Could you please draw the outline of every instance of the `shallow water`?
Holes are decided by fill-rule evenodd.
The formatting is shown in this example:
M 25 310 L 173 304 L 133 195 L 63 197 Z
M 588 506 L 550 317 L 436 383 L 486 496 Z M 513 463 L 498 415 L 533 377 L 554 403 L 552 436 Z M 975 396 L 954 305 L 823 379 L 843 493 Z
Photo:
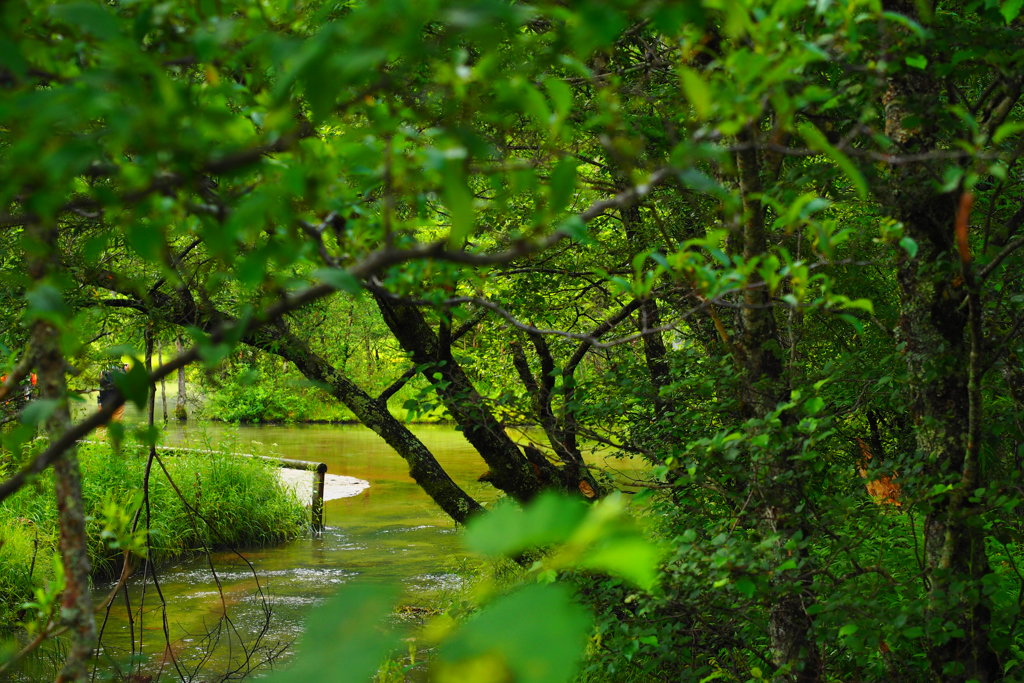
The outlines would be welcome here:
M 258 577 L 237 554 L 224 552 L 214 554 L 212 571 L 205 556 L 158 571 L 160 587 L 167 605 L 167 626 L 175 659 L 185 676 L 201 665 L 195 680 L 217 680 L 237 667 L 247 667 L 279 651 L 288 652 L 309 610 L 342 585 L 355 579 L 397 582 L 405 587 L 405 601 L 415 604 L 417 594 L 458 589 L 464 578 L 459 570 L 464 557 L 454 525 L 408 476 L 405 462 L 376 435 L 361 426 L 312 425 L 278 426 L 176 425 L 169 425 L 165 444 L 279 456 L 328 463 L 328 472 L 369 480 L 371 487 L 356 497 L 325 502 L 325 529 L 322 536 L 301 538 L 280 546 L 242 551 Z M 170 679 L 177 678 L 171 658 L 165 654 L 161 605 L 151 581 L 145 585 L 137 575 L 129 583 L 129 599 L 135 623 L 130 623 L 123 598 L 119 596 L 111 610 L 102 641 L 109 674 L 127 670 L 132 653 L 133 634 L 136 653 L 141 632 L 146 671 L 153 672 L 161 666 Z M 495 499 L 496 490 L 475 480 L 488 468 L 459 432 L 450 427 L 422 426 L 412 427 L 455 480 L 481 502 Z M 211 632 L 221 634 L 214 647 L 205 636 Z M 96 595 L 104 595 L 107 587 L 99 586 Z

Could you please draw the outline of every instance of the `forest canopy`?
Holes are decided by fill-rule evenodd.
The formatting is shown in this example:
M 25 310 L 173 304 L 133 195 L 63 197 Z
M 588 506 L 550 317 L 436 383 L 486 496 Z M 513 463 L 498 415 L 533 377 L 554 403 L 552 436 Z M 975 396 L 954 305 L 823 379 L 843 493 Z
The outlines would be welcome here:
M 596 446 L 644 461 L 645 476 L 631 487 L 664 552 L 651 591 L 578 573 L 575 596 L 595 611 L 586 675 L 612 681 L 628 666 L 640 677 L 688 680 L 996 680 L 1014 674 L 1021 660 L 1021 462 L 1024 457 L 1024 174 L 1024 23 L 1021 0 L 514 2 L 505 0 L 332 2 L 13 2 L 0 4 L 0 225 L 5 399 L 35 372 L 39 396 L 5 417 L 0 501 L 51 467 L 61 502 L 64 619 L 73 637 L 63 677 L 83 680 L 95 642 L 75 441 L 104 424 L 125 400 L 144 405 L 153 383 L 189 364 L 249 370 L 270 358 L 376 433 L 408 462 L 411 476 L 452 519 L 463 523 L 483 511 L 403 422 L 406 410 L 435 411 L 458 426 L 489 468 L 488 481 L 510 499 L 526 504 L 549 488 L 588 502 L 606 497 L 621 485 L 587 460 Z M 117 399 L 73 422 L 68 402 L 96 385 L 101 369 L 125 355 L 139 359 L 118 383 Z M 187 341 L 172 361 L 147 368 L 154 338 Z M 545 437 L 526 447 L 508 436 L 508 423 L 536 425 Z

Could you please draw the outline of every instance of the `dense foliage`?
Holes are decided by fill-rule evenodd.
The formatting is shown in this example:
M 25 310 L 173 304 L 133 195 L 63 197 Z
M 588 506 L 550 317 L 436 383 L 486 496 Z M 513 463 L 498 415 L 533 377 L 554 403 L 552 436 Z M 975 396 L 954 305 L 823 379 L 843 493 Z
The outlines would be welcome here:
M 408 461 L 413 478 L 460 523 L 482 511 L 399 419 L 406 408 L 454 420 L 490 468 L 489 482 L 522 504 L 549 488 L 583 500 L 601 499 L 617 486 L 583 457 L 596 444 L 644 459 L 649 468 L 634 488 L 658 528 L 654 545 L 603 524 L 604 502 L 566 528 L 538 512 L 505 521 L 555 527 L 497 553 L 562 543 L 540 578 L 593 569 L 631 578 L 578 580 L 579 594 L 596 612 L 585 676 L 601 679 L 992 680 L 1014 675 L 1021 657 L 1021 459 L 1024 455 L 1024 250 L 1021 159 L 1024 29 L 1020 0 L 879 0 L 513 3 L 504 0 L 348 2 L 46 3 L 22 0 L 0 6 L 0 208 L 9 386 L 35 369 L 42 397 L 23 409 L 3 441 L 15 472 L 0 488 L 6 498 L 51 465 L 61 501 L 66 620 L 74 635 L 64 677 L 82 678 L 93 644 L 75 439 L 110 418 L 113 404 L 72 426 L 66 400 L 98 358 L 137 355 L 118 398 L 144 403 L 152 382 L 200 359 L 221 380 L 223 405 L 237 419 L 289 417 L 291 397 L 267 378 L 293 373 L 377 433 Z M 563 587 L 528 588 L 497 599 L 440 649 L 439 678 L 563 680 L 573 655 L 521 663 L 537 633 L 518 627 L 497 650 L 475 635 L 535 615 L 567 628 L 540 640 L 572 649 L 583 622 Z M 153 342 L 184 331 L 195 345 L 148 373 Z M 656 583 L 624 557 L 660 543 L 666 548 Z M 537 424 L 546 439 L 524 448 L 503 429 L 509 422 Z M 53 445 L 33 455 L 28 440 L 44 423 Z M 352 598 L 371 613 L 389 598 L 372 590 Z M 357 638 L 336 653 L 385 651 Z M 233 352 L 253 354 L 241 368 Z

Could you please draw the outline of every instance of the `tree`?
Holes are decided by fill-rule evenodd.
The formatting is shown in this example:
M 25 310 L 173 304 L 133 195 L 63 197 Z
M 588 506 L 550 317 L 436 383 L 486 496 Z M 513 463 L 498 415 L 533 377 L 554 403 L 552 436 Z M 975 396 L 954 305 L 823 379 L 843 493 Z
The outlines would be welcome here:
M 20 248 L 2 264 L 6 274 L 31 265 L 19 301 L 32 332 L 6 335 L 12 377 L 38 366 L 52 412 L 50 447 L 30 459 L 23 448 L 39 407 L 4 442 L 21 471 L 0 485 L 0 498 L 55 462 L 74 486 L 73 440 L 109 418 L 104 410 L 71 427 L 62 413 L 64 363 L 92 357 L 95 319 L 132 312 L 187 332 L 195 344 L 159 369 L 129 378 L 122 395 L 141 403 L 151 383 L 199 359 L 213 367 L 239 343 L 285 360 L 343 404 L 408 460 L 414 478 L 452 518 L 463 522 L 480 509 L 387 407 L 400 387 L 419 380 L 459 425 L 490 468 L 494 485 L 521 502 L 552 486 L 589 499 L 611 488 L 584 461 L 585 442 L 604 443 L 648 459 L 661 522 L 675 550 L 663 569 L 665 591 L 623 607 L 625 634 L 651 612 L 686 623 L 668 634 L 701 676 L 715 675 L 723 649 L 737 655 L 730 674 L 753 676 L 754 661 L 780 678 L 919 676 L 917 650 L 934 677 L 995 680 L 1019 641 L 1017 618 L 998 612 L 1021 578 L 991 560 L 994 543 L 1015 547 L 1019 448 L 1021 343 L 1020 212 L 1021 52 L 1019 3 L 627 3 L 520 4 L 484 2 L 181 5 L 173 14 L 137 5 L 7 3 L 0 12 L 9 47 L 0 58 L 3 227 Z M 325 316 L 358 313 L 409 358 L 384 381 L 352 366 L 352 334 L 314 334 L 312 306 Z M 917 534 L 865 500 L 856 465 L 868 476 L 898 482 L 908 519 L 924 514 L 920 578 L 911 571 Z M 548 443 L 523 448 L 506 435 L 501 417 L 512 410 L 543 428 Z M 85 608 L 66 674 L 76 678 L 91 647 Z M 857 590 L 887 581 L 897 597 L 864 601 Z M 890 555 L 870 556 L 874 533 L 895 540 Z M 671 652 L 645 653 L 655 666 L 683 667 Z M 69 600 L 86 592 L 82 577 L 70 574 Z M 69 507 L 68 539 L 82 534 Z M 857 632 L 880 633 L 869 645 Z

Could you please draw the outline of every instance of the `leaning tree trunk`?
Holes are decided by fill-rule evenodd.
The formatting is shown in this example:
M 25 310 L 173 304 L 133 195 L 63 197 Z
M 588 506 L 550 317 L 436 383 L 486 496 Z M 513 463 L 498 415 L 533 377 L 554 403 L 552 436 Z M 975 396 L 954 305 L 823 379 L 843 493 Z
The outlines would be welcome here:
M 274 325 L 244 332 L 241 342 L 291 362 L 306 378 L 324 386 L 328 392 L 347 406 L 360 422 L 378 434 L 408 463 L 410 475 L 447 515 L 461 523 L 483 508 L 454 482 L 422 442 L 387 411 L 386 403 L 376 401 L 356 385 L 337 368 L 331 365 L 289 330 L 285 322 L 279 321 Z M 182 290 L 175 298 L 158 291 L 149 291 L 147 301 L 126 299 L 124 305 L 143 312 L 159 322 L 194 326 L 209 332 L 224 324 L 238 322 L 214 308 L 208 301 L 199 306 Z M 117 289 L 120 279 L 108 271 L 92 271 L 81 273 L 83 280 L 132 297 L 131 288 Z
M 410 475 L 423 490 L 455 521 L 463 523 L 472 515 L 482 510 L 481 506 L 454 482 L 423 443 L 388 412 L 386 405 L 379 403 L 361 389 L 340 371 L 329 364 L 286 328 L 282 322 L 275 326 L 260 329 L 247 334 L 242 340 L 246 343 L 291 361 L 304 376 L 313 381 L 325 385 L 329 392 L 347 406 L 361 423 L 373 430 L 408 462 Z
M 894 165 L 887 200 L 891 212 L 902 221 L 906 235 L 919 247 L 914 257 L 902 257 L 898 272 L 901 307 L 900 327 L 909 377 L 910 409 L 916 428 L 916 446 L 925 470 L 922 493 L 937 485 L 950 485 L 949 493 L 938 496 L 921 495 L 930 502 L 925 521 L 925 568 L 930 590 L 930 615 L 942 623 L 956 624 L 959 634 L 933 646 L 930 655 L 935 675 L 945 680 L 998 680 L 1000 665 L 989 641 L 991 605 L 981 582 L 991 572 L 976 504 L 970 502 L 971 493 L 980 485 L 977 459 L 978 439 L 971 436 L 972 427 L 980 428 L 981 395 L 978 386 L 981 315 L 966 243 L 967 214 L 962 215 L 963 251 L 954 238 L 959 195 L 936 190 L 937 170 L 929 163 Z M 906 69 L 890 78 L 884 102 L 887 133 L 896 156 L 936 151 L 938 134 L 932 114 L 943 107 L 938 86 L 924 70 Z M 913 2 L 891 2 L 889 9 L 915 16 Z
M 539 492 L 545 483 L 536 468 L 539 464 L 532 465 L 494 417 L 462 368 L 440 341 L 418 308 L 389 299 L 386 295 L 376 294 L 376 300 L 386 323 L 402 347 L 411 354 L 413 362 L 423 368 L 422 374 L 434 387 L 437 394 L 461 428 L 466 438 L 475 448 L 490 468 L 494 485 L 520 501 L 529 500 Z
M 69 628 L 70 642 L 66 661 L 56 681 L 84 681 L 88 678 L 87 664 L 93 652 L 97 638 L 89 585 L 90 565 L 88 557 L 81 475 L 75 447 L 71 447 L 53 464 L 60 533 L 59 543 L 65 579 L 59 618 Z M 66 361 L 60 349 L 60 331 L 49 319 L 40 316 L 31 323 L 31 342 L 38 369 L 38 386 L 41 399 L 53 401 L 53 409 L 44 426 L 51 441 L 62 435 L 71 425 L 65 378 Z M 38 287 L 50 287 L 45 278 L 53 271 L 52 245 L 56 244 L 57 230 L 32 224 L 29 229 L 29 237 L 36 243 L 38 250 L 28 263 L 29 273 Z

